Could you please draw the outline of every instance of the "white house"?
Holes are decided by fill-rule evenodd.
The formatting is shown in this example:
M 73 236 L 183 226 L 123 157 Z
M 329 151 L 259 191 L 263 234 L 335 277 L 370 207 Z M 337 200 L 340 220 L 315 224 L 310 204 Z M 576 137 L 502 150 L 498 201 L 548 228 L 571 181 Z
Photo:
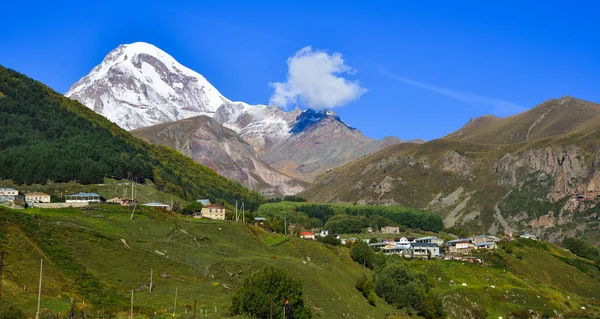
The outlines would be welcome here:
M 429 236 L 425 237 L 417 238 L 415 241 L 415 243 L 433 243 L 439 246 L 440 245 L 442 245 L 444 241 L 441 239 L 434 236 Z
M 411 244 L 411 242 L 405 237 L 401 237 L 399 241 L 394 243 L 396 247 L 401 247 L 410 248 Z
M 537 236 L 534 235 L 529 233 L 527 233 L 520 236 L 522 238 L 534 240 L 538 240 Z
M 314 240 L 316 239 L 314 234 L 311 232 L 308 231 L 304 232 L 300 232 L 299 234 L 300 238 Z
M 101 202 L 101 197 L 99 194 L 95 193 L 76 193 L 78 194 L 66 195 L 65 198 L 65 202 L 70 203 L 79 203 L 86 202 L 90 203 L 95 202 Z
M 436 243 L 413 243 L 410 248 L 412 257 L 438 257 L 440 254 L 439 245 Z
M 329 235 L 329 234 L 328 230 L 322 230 L 319 232 L 319 236 L 321 237 L 325 237 Z
M 162 210 L 170 210 L 170 206 L 166 204 L 155 202 L 152 202 L 143 204 L 141 205 L 145 206 L 150 207 Z
M 497 249 L 498 245 L 494 242 L 491 241 L 489 242 L 476 243 L 475 246 L 478 249 Z
M 29 193 L 25 194 L 25 199 L 27 203 L 50 203 L 51 201 L 51 196 L 45 193 L 39 192 L 31 192 L 33 193 Z
M 448 252 L 451 253 L 469 253 L 475 246 L 471 239 L 456 239 L 458 240 L 453 240 L 448 242 L 447 244 Z
M 225 220 L 226 216 L 226 208 L 223 206 L 212 204 L 203 207 L 200 214 L 200 217 L 218 220 Z M 196 217 L 198 216 L 193 216 Z
M 14 201 L 18 198 L 23 196 L 21 195 L 20 195 L 18 190 L 11 188 L 0 188 L 0 202 L 3 202 Z
M 386 226 L 381 228 L 381 233 L 384 234 L 399 234 L 400 232 L 399 227 Z

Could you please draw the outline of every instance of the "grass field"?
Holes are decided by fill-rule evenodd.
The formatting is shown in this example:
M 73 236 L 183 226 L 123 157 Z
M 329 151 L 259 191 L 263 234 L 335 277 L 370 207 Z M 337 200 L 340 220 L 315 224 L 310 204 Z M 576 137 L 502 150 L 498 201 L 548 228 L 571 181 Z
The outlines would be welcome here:
M 195 300 L 198 314 L 211 318 L 227 318 L 231 292 L 254 269 L 267 265 L 285 268 L 303 280 L 305 300 L 317 318 L 411 318 L 378 299 L 376 307 L 371 306 L 355 288 L 356 279 L 371 272 L 352 261 L 347 248 L 326 246 L 318 243 L 266 232 L 260 229 L 238 223 L 187 218 L 140 207 L 134 219 L 130 221 L 130 209 L 111 205 L 98 205 L 85 209 L 52 210 L 30 209 L 14 211 L 4 209 L 0 210 L 0 236 L 6 256 L 6 266 L 3 274 L 2 301 L 19 306 L 31 317 L 35 312 L 40 259 L 44 259 L 44 276 L 41 307 L 49 312 L 65 315 L 71 306 L 71 300 L 92 319 L 100 310 L 124 318 L 128 317 L 131 291 L 134 290 L 134 312 L 137 318 L 151 318 L 156 310 L 158 317 L 172 318 L 175 294 L 177 290 L 176 318 L 188 318 Z M 592 317 L 600 313 L 600 271 L 589 261 L 576 257 L 558 246 L 530 241 L 518 241 L 504 244 L 496 253 L 480 255 L 487 263 L 483 265 L 437 260 L 409 261 L 411 267 L 428 275 L 432 289 L 441 296 L 450 318 L 507 318 L 509 314 L 523 314 L 531 309 L 540 314 L 554 315 L 558 313 L 567 318 Z M 148 292 L 151 270 L 156 287 L 153 292 Z
M 134 290 L 134 313 L 149 317 L 155 310 L 160 314 L 172 314 L 176 288 L 178 295 L 177 314 L 185 318 L 185 309 L 197 300 L 197 308 L 208 312 L 209 317 L 224 317 L 228 311 L 231 290 L 255 269 L 264 265 L 272 265 L 287 269 L 304 281 L 305 300 L 318 317 L 335 318 L 343 314 L 348 318 L 382 318 L 394 309 L 382 302 L 378 307 L 372 307 L 354 287 L 356 280 L 367 270 L 352 262 L 344 248 L 333 248 L 316 243 L 269 233 L 243 224 L 180 217 L 142 208 L 132 221 L 129 216 L 129 210 L 116 206 L 100 205 L 87 210 L 42 210 L 30 209 L 20 212 L 2 210 L 2 231 L 6 241 L 5 248 L 7 252 L 3 291 L 4 300 L 22 307 L 28 315 L 34 315 L 40 259 L 44 259 L 44 278 L 42 306 L 54 313 L 66 313 L 72 297 L 79 308 L 90 308 L 90 303 L 96 301 L 96 306 L 108 308 L 117 303 L 116 312 L 128 316 L 130 290 Z M 151 268 L 156 286 L 152 293 L 148 292 Z

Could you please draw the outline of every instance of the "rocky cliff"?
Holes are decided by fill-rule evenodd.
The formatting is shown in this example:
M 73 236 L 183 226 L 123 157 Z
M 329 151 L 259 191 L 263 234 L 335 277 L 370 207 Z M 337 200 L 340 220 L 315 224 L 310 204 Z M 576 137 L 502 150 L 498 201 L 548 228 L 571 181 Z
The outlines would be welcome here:
M 600 244 L 598 216 L 600 197 L 600 122 L 594 122 L 600 111 L 600 105 L 567 97 L 548 101 L 529 111 L 506 119 L 488 117 L 473 121 L 460 130 L 444 138 L 419 145 L 406 143 L 393 146 L 320 176 L 311 188 L 301 194 L 311 200 L 331 202 L 350 202 L 406 205 L 435 211 L 442 215 L 446 226 L 467 232 L 486 231 L 497 234 L 513 234 L 529 231 L 550 240 L 558 240 L 567 235 L 578 235 Z M 483 143 L 483 136 L 496 136 L 490 143 Z M 565 124 L 560 117 L 567 114 Z
M 226 128 L 207 116 L 200 116 L 139 129 L 131 131 L 133 135 L 153 144 L 164 145 L 175 149 L 201 163 L 213 169 L 220 174 L 240 182 L 247 187 L 258 190 L 263 194 L 271 197 L 295 194 L 305 189 L 308 184 L 293 178 L 278 171 L 269 166 L 259 159 L 253 147 L 231 130 Z

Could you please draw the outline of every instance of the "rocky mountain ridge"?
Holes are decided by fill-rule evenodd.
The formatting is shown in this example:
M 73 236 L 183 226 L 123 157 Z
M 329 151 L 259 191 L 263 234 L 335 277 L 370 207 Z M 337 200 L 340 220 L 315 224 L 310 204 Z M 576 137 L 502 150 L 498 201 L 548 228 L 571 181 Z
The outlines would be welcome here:
M 547 101 L 526 112 L 504 119 L 489 117 L 473 121 L 458 131 L 446 137 L 419 145 L 406 143 L 393 146 L 320 176 L 311 188 L 300 194 L 311 200 L 329 202 L 350 202 L 384 204 L 398 204 L 432 210 L 442 215 L 446 226 L 467 232 L 485 231 L 496 234 L 530 232 L 550 240 L 559 240 L 565 236 L 579 236 L 600 244 L 598 213 L 600 201 L 600 122 L 596 121 L 600 113 L 600 105 L 568 97 Z M 494 137 L 487 143 L 483 143 L 488 136 Z
M 224 127 L 209 117 L 205 116 L 197 116 L 178 121 L 165 123 L 154 126 L 138 129 L 131 131 L 133 135 L 150 143 L 167 146 L 177 150 L 196 161 L 210 167 L 218 173 L 241 183 L 248 188 L 259 190 L 263 195 L 271 197 L 279 197 L 295 194 L 305 189 L 308 184 L 281 173 L 275 170 L 259 159 L 253 148 L 249 144 L 233 131 Z

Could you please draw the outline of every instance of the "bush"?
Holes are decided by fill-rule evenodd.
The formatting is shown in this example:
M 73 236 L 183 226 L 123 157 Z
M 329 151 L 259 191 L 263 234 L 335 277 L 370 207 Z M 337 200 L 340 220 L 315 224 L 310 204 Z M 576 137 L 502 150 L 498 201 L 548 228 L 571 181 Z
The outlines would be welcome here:
M 334 246 L 338 246 L 341 245 L 341 241 L 335 237 L 331 235 L 328 235 L 324 237 L 317 237 L 317 240 L 322 243 Z
M 265 319 L 270 317 L 271 299 L 273 303 L 273 318 L 283 318 L 283 308 L 285 304 L 285 299 L 289 300 L 293 310 L 293 317 L 299 319 L 304 319 L 313 318 L 309 308 L 304 306 L 302 287 L 302 281 L 294 277 L 287 271 L 269 266 L 256 271 L 249 276 L 237 290 L 233 292 L 231 311 L 233 315 L 243 315 L 255 318 L 263 318 Z
M 562 242 L 563 246 L 569 250 L 574 254 L 580 257 L 596 261 L 600 260 L 600 251 L 595 247 L 589 243 L 583 240 L 577 238 L 569 237 L 565 237 Z
M 11 305 L 9 306 L 2 307 L 4 308 L 0 313 L 0 318 L 5 319 L 25 319 L 26 317 L 22 310 Z
M 356 262 L 368 268 L 373 269 L 374 265 L 375 257 L 375 253 L 368 244 L 361 240 L 358 240 L 352 247 L 350 253 L 352 259 Z
M 188 205 L 181 210 L 181 213 L 185 215 L 193 215 L 193 214 L 201 212 L 203 205 L 199 202 L 192 202 L 192 203 Z
M 377 301 L 375 290 L 375 285 L 374 281 L 370 278 L 367 278 L 367 276 L 363 274 L 363 276 L 357 281 L 356 286 L 357 290 L 359 290 L 362 294 L 372 306 L 376 306 L 376 299 Z

